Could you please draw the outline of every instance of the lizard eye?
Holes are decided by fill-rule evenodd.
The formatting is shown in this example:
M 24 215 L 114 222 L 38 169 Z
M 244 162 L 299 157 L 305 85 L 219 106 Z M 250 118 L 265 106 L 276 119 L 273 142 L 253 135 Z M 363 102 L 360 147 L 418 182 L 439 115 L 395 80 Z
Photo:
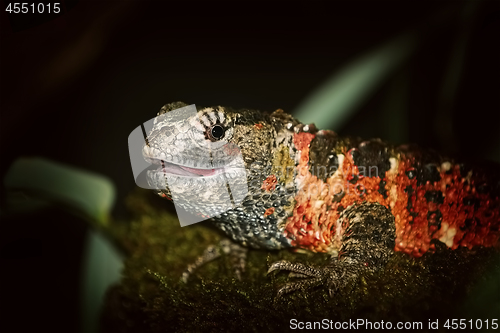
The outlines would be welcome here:
M 223 138 L 225 133 L 225 130 L 221 125 L 217 124 L 210 129 L 210 136 L 215 140 L 219 140 Z

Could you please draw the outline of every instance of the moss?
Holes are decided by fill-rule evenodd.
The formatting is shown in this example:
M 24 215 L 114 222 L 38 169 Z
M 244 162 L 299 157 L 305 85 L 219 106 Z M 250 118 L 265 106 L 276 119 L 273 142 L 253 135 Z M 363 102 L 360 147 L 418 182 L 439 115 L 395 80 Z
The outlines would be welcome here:
M 285 274 L 266 276 L 268 264 L 277 260 L 284 259 L 322 265 L 328 257 L 320 254 L 299 254 L 288 251 L 273 252 L 263 251 L 250 251 L 246 270 L 243 280 L 239 281 L 234 278 L 228 258 L 224 257 L 199 269 L 187 285 L 181 282 L 180 277 L 187 265 L 195 260 L 209 244 L 214 244 L 222 237 L 217 231 L 209 228 L 201 223 L 181 228 L 176 217 L 150 204 L 149 192 L 138 191 L 128 199 L 128 205 L 136 215 L 128 224 L 113 223 L 113 233 L 130 255 L 127 259 L 120 284 L 112 287 L 107 294 L 101 325 L 102 332 L 213 332 L 230 331 L 253 332 L 274 332 L 288 329 L 292 318 L 302 321 L 320 321 L 325 318 L 335 321 L 364 318 L 373 321 L 421 321 L 426 329 L 429 319 L 463 318 L 467 314 L 460 313 L 460 307 L 476 280 L 485 278 L 484 272 L 486 267 L 500 267 L 498 257 L 491 255 L 493 251 L 485 249 L 477 251 L 472 255 L 466 250 L 448 251 L 440 247 L 440 255 L 426 255 L 420 260 L 411 259 L 401 253 L 396 253 L 386 268 L 375 275 L 363 276 L 351 289 L 338 291 L 332 299 L 325 288 L 297 292 L 278 300 L 274 298 L 277 288 L 288 280 Z

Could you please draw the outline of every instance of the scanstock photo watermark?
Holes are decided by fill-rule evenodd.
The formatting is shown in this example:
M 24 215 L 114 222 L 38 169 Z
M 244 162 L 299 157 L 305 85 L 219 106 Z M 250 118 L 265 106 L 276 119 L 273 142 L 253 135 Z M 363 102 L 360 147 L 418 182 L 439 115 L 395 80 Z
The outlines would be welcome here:
M 307 183 L 301 182 L 304 171 L 294 166 L 288 166 L 281 168 L 263 169 L 259 166 L 245 164 L 240 148 L 232 140 L 233 126 L 225 124 L 224 129 L 219 123 L 230 122 L 210 109 L 204 109 L 199 112 L 194 104 L 172 110 L 162 110 L 158 115 L 135 128 L 129 135 L 128 142 L 130 159 L 135 182 L 139 187 L 154 190 L 173 201 L 181 226 L 188 225 L 206 220 L 238 207 L 247 196 L 262 190 L 263 182 L 272 175 L 277 179 L 287 179 L 285 186 L 278 187 L 275 191 L 288 191 L 295 194 L 305 194 L 309 196 L 341 196 L 347 193 L 365 194 L 363 185 L 350 183 L 345 175 L 351 173 L 357 177 L 378 177 L 378 166 L 364 167 L 360 166 L 353 170 L 339 168 L 331 166 L 314 165 L 314 161 L 309 161 L 309 173 L 318 178 L 320 182 Z
M 432 330 L 463 330 L 467 331 L 474 330 L 496 330 L 499 328 L 498 319 L 449 319 L 445 320 L 441 319 L 428 319 L 427 322 L 417 321 L 394 322 L 381 320 L 379 321 L 372 321 L 365 319 L 350 319 L 347 321 L 336 321 L 328 319 L 324 319 L 320 321 L 300 321 L 296 319 L 290 319 L 290 329 L 295 330 L 364 330 L 410 330 L 414 331 L 423 330 L 427 331 Z

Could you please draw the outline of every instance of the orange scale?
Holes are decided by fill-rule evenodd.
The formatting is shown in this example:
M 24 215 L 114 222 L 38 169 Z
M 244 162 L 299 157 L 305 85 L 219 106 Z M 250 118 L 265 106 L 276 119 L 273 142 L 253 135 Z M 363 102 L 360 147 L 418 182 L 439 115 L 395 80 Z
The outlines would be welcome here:
M 489 234 L 486 239 L 485 242 L 486 245 L 491 246 L 492 246 L 498 243 L 499 237 L 498 235 Z
M 312 221 L 314 216 L 312 210 L 308 210 L 307 212 L 306 210 L 306 220 L 308 221 Z
M 412 251 L 413 250 L 409 247 L 405 247 L 402 252 L 407 253 L 405 254 L 411 255 Z
M 419 252 L 413 254 L 413 255 L 415 258 L 419 258 L 423 256 L 424 252 L 420 251 L 417 251 Z
M 417 240 L 415 241 L 416 247 L 421 248 L 422 248 L 422 247 L 424 243 L 422 240 Z
M 486 238 L 489 233 L 489 228 L 485 227 L 480 228 L 482 229 L 480 233 L 481 234 L 481 238 L 483 239 Z
M 436 203 L 430 202 L 429 202 L 428 206 L 428 210 L 430 211 L 434 211 L 438 209 L 438 205 Z
M 465 238 L 464 238 L 467 244 L 468 244 L 472 243 L 475 237 L 475 234 L 471 233 L 467 233 Z

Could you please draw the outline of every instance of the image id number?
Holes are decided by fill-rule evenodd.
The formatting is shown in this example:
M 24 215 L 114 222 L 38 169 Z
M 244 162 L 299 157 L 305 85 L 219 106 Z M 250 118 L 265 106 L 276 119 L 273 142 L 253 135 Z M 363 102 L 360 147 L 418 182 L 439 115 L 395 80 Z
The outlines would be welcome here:
M 60 3 L 46 3 L 48 4 L 40 3 L 9 3 L 6 9 L 6 12 L 15 14 L 20 13 L 30 13 L 34 14 L 37 13 L 41 14 L 45 13 L 49 14 L 56 13 L 54 14 L 60 13 L 61 9 L 60 8 Z

